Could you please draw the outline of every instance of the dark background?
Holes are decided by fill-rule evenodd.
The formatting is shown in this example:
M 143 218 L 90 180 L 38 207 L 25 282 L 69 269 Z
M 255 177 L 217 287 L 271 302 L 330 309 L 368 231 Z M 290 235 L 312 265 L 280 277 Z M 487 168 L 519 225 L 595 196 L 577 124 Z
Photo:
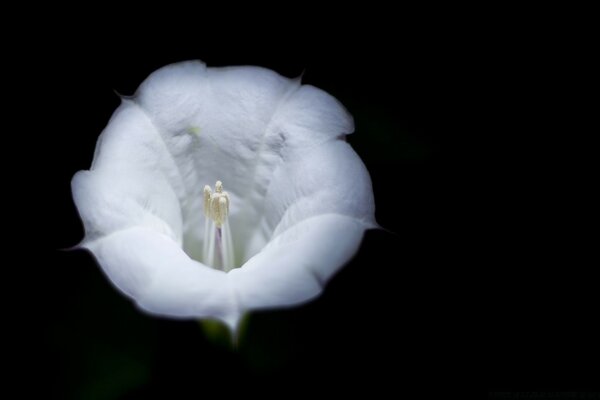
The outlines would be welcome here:
M 17 102 L 20 111 L 23 158 L 18 164 L 17 187 L 25 194 L 20 201 L 32 217 L 20 237 L 35 237 L 14 247 L 30 257 L 22 265 L 26 275 L 15 288 L 24 309 L 13 325 L 18 337 L 12 348 L 20 358 L 14 368 L 30 379 L 20 388 L 50 397 L 95 399 L 182 398 L 247 391 L 264 396 L 281 393 L 363 392 L 376 399 L 387 392 L 401 397 L 484 396 L 487 390 L 592 390 L 597 387 L 598 365 L 597 291 L 585 267 L 544 246 L 527 211 L 511 202 L 526 185 L 517 175 L 528 162 L 505 155 L 496 164 L 491 147 L 480 145 L 482 140 L 503 141 L 500 119 L 482 119 L 479 110 L 508 104 L 520 95 L 497 90 L 501 73 L 488 51 L 495 42 L 477 37 L 480 32 L 449 21 L 442 10 L 421 15 L 376 13 L 348 20 L 312 13 L 298 23 L 262 21 L 252 25 L 201 16 L 199 24 L 173 22 L 105 20 L 100 26 L 88 26 L 85 19 L 44 31 L 16 62 L 26 77 L 21 84 L 30 95 Z M 348 138 L 372 175 L 379 223 L 389 231 L 369 231 L 357 256 L 329 283 L 321 298 L 293 309 L 253 313 L 246 332 L 237 352 L 211 341 L 196 323 L 155 318 L 139 313 L 129 301 L 112 288 L 88 253 L 60 251 L 77 243 L 84 234 L 70 195 L 71 175 L 90 166 L 96 140 L 119 101 L 114 92 L 131 95 L 148 74 L 167 63 L 199 58 L 211 66 L 252 64 L 267 67 L 291 78 L 303 74 L 303 82 L 322 88 L 338 98 L 355 117 L 356 133 Z M 474 126 L 478 137 L 466 139 Z

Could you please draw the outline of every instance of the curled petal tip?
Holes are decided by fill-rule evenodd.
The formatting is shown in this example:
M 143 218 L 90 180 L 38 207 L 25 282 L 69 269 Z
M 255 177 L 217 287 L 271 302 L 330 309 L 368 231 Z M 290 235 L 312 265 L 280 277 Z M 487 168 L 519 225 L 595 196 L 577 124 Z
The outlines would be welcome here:
M 115 89 L 113 89 L 113 91 L 121 101 L 121 102 L 125 102 L 130 101 L 133 99 L 133 96 L 128 95 L 124 95 L 120 93 Z

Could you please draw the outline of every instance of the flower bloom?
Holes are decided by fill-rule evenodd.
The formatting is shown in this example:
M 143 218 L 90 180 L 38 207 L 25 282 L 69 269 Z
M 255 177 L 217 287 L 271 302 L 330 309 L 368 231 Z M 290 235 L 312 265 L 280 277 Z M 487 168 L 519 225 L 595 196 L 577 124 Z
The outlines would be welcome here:
M 77 172 L 72 181 L 73 196 L 85 228 L 85 237 L 80 246 L 91 251 L 111 282 L 142 309 L 153 314 L 178 318 L 217 318 L 234 329 L 242 314 L 250 310 L 295 305 L 315 297 L 322 291 L 327 280 L 355 254 L 366 229 L 375 227 L 373 194 L 368 171 L 344 138 L 354 130 L 352 117 L 337 100 L 320 89 L 283 77 L 272 71 L 257 67 L 208 68 L 199 60 L 170 65 L 153 72 L 130 98 L 124 98 L 99 138 L 90 170 Z

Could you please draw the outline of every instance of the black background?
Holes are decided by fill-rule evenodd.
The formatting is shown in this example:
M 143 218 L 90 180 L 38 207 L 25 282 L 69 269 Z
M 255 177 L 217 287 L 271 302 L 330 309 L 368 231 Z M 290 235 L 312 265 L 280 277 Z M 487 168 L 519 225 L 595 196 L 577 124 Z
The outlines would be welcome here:
M 492 151 L 479 145 L 481 138 L 502 139 L 498 119 L 481 120 L 477 106 L 498 107 L 519 97 L 496 90 L 500 74 L 488 52 L 491 42 L 445 17 L 443 9 L 421 15 L 369 13 L 350 19 L 313 11 L 295 23 L 268 18 L 252 24 L 200 14 L 197 23 L 168 19 L 161 21 L 107 19 L 98 25 L 88 25 L 85 17 L 40 33 L 32 47 L 26 46 L 14 64 L 24 75 L 20 82 L 18 137 L 23 140 L 14 187 L 22 194 L 18 205 L 27 209 L 29 218 L 20 218 L 19 237 L 27 238 L 14 247 L 29 259 L 17 265 L 26 275 L 15 288 L 23 308 L 12 327 L 19 338 L 12 347 L 20 357 L 14 368 L 30 379 L 22 388 L 61 398 L 187 398 L 246 391 L 263 396 L 281 393 L 334 393 L 363 391 L 375 399 L 388 392 L 403 397 L 484 396 L 487 390 L 592 390 L 598 382 L 597 295 L 588 270 L 556 249 L 546 248 L 527 211 L 505 202 L 525 186 L 516 174 L 528 161 L 503 161 L 488 170 Z M 297 308 L 256 313 L 251 317 L 246 335 L 236 352 L 215 344 L 203 334 L 197 323 L 153 318 L 140 313 L 108 283 L 88 253 L 60 251 L 77 243 L 84 235 L 70 195 L 70 179 L 76 171 L 89 168 L 97 138 L 119 102 L 114 92 L 131 95 L 147 75 L 165 64 L 199 58 L 211 66 L 252 64 L 266 67 L 324 89 L 342 101 L 355 117 L 356 133 L 348 139 L 367 166 L 373 181 L 378 221 L 387 231 L 369 231 L 358 254 L 329 284 L 321 298 Z M 474 124 L 478 139 L 466 139 Z

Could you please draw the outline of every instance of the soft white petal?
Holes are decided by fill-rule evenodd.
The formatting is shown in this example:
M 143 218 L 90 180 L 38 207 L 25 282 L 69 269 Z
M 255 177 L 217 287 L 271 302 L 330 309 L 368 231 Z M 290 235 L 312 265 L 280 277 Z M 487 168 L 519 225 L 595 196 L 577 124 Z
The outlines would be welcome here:
M 177 242 L 181 242 L 182 228 L 180 209 L 177 199 L 166 180 L 158 174 L 151 179 L 148 173 L 138 170 L 125 168 L 121 173 L 108 173 L 104 170 L 80 171 L 73 177 L 72 184 L 73 195 L 85 228 L 86 236 L 83 242 L 89 242 L 110 234 L 116 231 L 138 226 L 142 226 L 153 229 L 160 233 L 167 235 Z
M 373 193 L 370 177 L 364 165 L 358 156 L 345 141 L 337 140 L 314 148 L 310 151 L 293 156 L 275 173 L 267 194 L 265 216 L 273 222 L 277 222 L 274 234 L 276 235 L 298 222 L 313 216 L 326 213 L 336 213 L 350 216 L 371 227 L 375 226 Z
M 340 102 L 329 94 L 311 85 L 303 85 L 286 101 L 282 104 L 273 119 L 273 130 L 283 132 L 286 142 L 286 147 L 291 148 L 302 146 L 316 146 L 329 139 L 352 133 L 354 129 L 353 119 Z
M 234 326 L 240 315 L 227 274 L 213 269 L 191 259 L 182 251 L 180 246 L 168 237 L 157 233 L 150 229 L 137 227 L 119 231 L 90 243 L 85 246 L 91 251 L 111 281 L 123 292 L 134 299 L 141 308 L 153 314 L 192 318 L 209 317 L 220 319 Z
M 309 300 L 320 293 L 328 279 L 356 253 L 366 228 L 363 223 L 351 217 L 335 214 L 325 214 L 303 220 L 274 239 L 260 252 L 248 261 L 242 268 L 233 270 L 229 274 L 236 291 L 239 304 L 245 309 L 251 309 L 293 305 Z
M 143 112 L 132 101 L 124 101 L 114 114 L 98 141 L 91 170 L 78 172 L 73 179 L 72 184 L 74 199 L 86 228 L 86 240 L 93 240 L 116 230 L 138 225 L 151 226 L 164 233 L 168 234 L 178 241 L 182 239 L 182 219 L 179 200 L 181 196 L 182 186 L 176 169 L 166 147 L 155 128 Z

